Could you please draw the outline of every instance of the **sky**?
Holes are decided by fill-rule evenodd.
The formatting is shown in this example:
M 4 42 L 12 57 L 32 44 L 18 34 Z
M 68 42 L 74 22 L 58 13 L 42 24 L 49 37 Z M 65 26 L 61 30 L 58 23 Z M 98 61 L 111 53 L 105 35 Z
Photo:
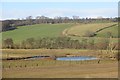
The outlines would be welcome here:
M 118 15 L 118 2 L 2 2 L 2 6 L 1 5 L 0 7 L 2 7 L 2 11 L 1 9 L 2 17 L 1 15 L 0 19 L 4 20 L 7 19 L 16 19 L 21 18 L 19 19 L 26 18 L 28 16 L 33 16 L 34 19 L 36 16 L 40 16 L 42 15 L 53 18 L 54 17 L 59 16 L 63 16 L 63 17 L 65 16 L 70 17 L 75 16 L 79 16 L 80 18 L 91 17 L 95 18 L 99 16 L 106 17 L 117 17 Z
M 119 0 L 1 0 L 1 2 L 119 2 Z

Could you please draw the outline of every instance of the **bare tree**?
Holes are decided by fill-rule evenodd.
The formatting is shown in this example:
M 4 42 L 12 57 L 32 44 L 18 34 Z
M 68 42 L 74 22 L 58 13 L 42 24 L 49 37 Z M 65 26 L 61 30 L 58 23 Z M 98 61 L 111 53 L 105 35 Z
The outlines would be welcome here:
M 33 16 L 30 16 L 26 17 L 27 26 L 28 25 L 32 25 L 33 24 L 32 17 Z
M 7 38 L 9 39 L 5 39 L 3 42 L 3 46 L 7 47 L 5 48 L 11 48 L 9 49 L 13 48 L 13 42 L 12 38 Z

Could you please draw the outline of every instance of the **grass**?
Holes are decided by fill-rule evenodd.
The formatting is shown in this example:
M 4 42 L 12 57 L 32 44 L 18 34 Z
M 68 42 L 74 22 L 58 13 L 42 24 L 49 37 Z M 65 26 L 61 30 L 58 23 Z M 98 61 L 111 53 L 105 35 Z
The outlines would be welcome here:
M 34 60 L 10 60 L 12 61 L 3 60 L 2 63 L 3 70 L 2 75 L 3 78 L 67 78 L 65 77 L 71 78 L 75 78 L 96 77 L 94 78 L 98 77 L 102 78 L 103 77 L 117 77 L 117 70 L 118 72 L 117 61 L 115 60 L 101 60 L 99 64 L 98 65 L 98 60 L 82 61 L 64 61 L 48 60 L 50 59 L 42 60 L 36 59 Z M 6 54 L 9 54 L 9 57 L 18 56 L 16 57 L 27 56 L 42 55 L 46 54 L 44 55 L 65 55 L 67 53 L 84 56 L 86 55 L 89 56 L 94 56 L 99 55 L 107 56 L 104 54 L 105 50 L 104 52 L 103 50 L 103 54 L 98 52 L 100 51 L 89 50 L 85 50 L 67 49 L 52 49 L 54 50 L 46 49 L 26 49 L 28 50 L 20 49 L 4 49 L 2 50 L 3 54 L 3 58 L 5 58 Z
M 0 33 L 0 36 L 2 33 L 2 40 L 6 39 L 7 38 L 11 38 L 13 39 L 15 43 L 21 42 L 21 41 L 26 39 L 29 38 L 34 37 L 32 38 L 48 37 L 53 37 L 66 36 L 67 33 L 69 35 L 67 36 L 72 35 L 79 35 L 77 36 L 70 36 L 70 37 L 74 39 L 78 39 L 78 40 L 82 38 L 78 37 L 79 36 L 81 36 L 81 37 L 88 31 L 96 32 L 98 30 L 102 28 L 107 27 L 114 24 L 118 24 L 116 23 L 93 23 L 91 24 L 75 24 L 78 26 L 73 26 L 73 24 L 39 24 L 28 26 L 16 27 L 19 29 L 4 32 Z M 114 36 L 117 36 L 117 25 L 116 27 L 112 27 L 101 30 L 103 31 L 98 32 L 97 36 L 96 36 L 92 38 L 101 37 L 105 38 L 106 36 L 106 32 L 111 31 Z
M 112 53 L 106 54 L 106 50 L 102 50 L 102 53 L 101 50 L 86 50 L 72 49 L 3 49 L 2 51 L 3 55 L 2 53 L 2 58 L 15 57 L 22 57 L 37 56 L 45 56 L 43 55 L 51 56 L 55 56 L 53 55 L 58 56 L 66 56 L 64 55 L 69 54 L 79 56 L 89 56 L 100 57 L 104 57 L 102 58 L 111 56 L 115 57 L 114 56 L 117 52 L 118 51 L 114 51 L 114 53 Z
M 110 32 L 112 36 L 117 38 L 118 36 L 118 26 L 117 25 L 109 28 L 107 28 L 105 29 L 99 32 L 98 32 L 96 36 L 99 37 L 108 37 L 108 32 Z
M 82 41 L 84 39 L 86 39 L 89 43 L 89 41 L 94 40 L 96 44 L 97 43 L 100 42 L 105 39 L 109 39 L 105 37 L 81 37 L 75 36 L 71 36 L 72 39 Z M 120 38 L 111 38 L 111 42 L 116 43 L 118 43 L 118 39 Z
M 92 77 L 90 78 L 97 77 L 109 77 L 107 78 L 113 77 L 117 77 L 117 70 L 118 72 L 117 61 L 115 60 L 105 60 L 104 57 L 108 57 L 112 56 L 113 57 L 117 51 L 113 51 L 115 52 L 113 53 L 106 54 L 106 50 L 88 50 L 70 49 L 2 49 L 2 58 L 15 57 L 22 57 L 33 56 L 46 55 L 50 56 L 54 55 L 59 56 L 63 56 L 67 54 L 69 54 L 81 56 L 88 56 L 101 57 L 102 60 L 101 61 L 99 65 L 97 60 L 85 61 L 66 61 L 46 60 L 38 60 L 40 59 L 32 60 L 20 60 L 2 61 L 3 63 L 3 70 L 2 75 L 3 73 L 3 78 L 43 78 L 47 77 L 51 78 L 69 78 Z M 18 29 L 10 31 L 8 31 L 0 33 L 0 35 L 3 34 L 3 39 L 9 38 L 13 38 L 13 40 L 17 43 L 27 38 L 34 37 L 34 38 L 45 37 L 54 37 L 65 36 L 66 32 L 66 31 L 63 30 L 67 30 L 68 33 L 67 34 L 76 34 L 82 36 L 86 31 L 90 30 L 94 31 L 93 32 L 102 28 L 107 27 L 115 23 L 96 23 L 94 24 L 83 24 L 75 26 L 72 25 L 74 24 L 40 24 L 28 26 L 18 27 Z M 105 31 L 103 30 L 99 32 L 97 36 L 91 38 L 87 37 L 84 37 L 90 40 L 95 39 L 95 41 L 99 41 L 107 36 L 102 35 L 107 31 Z M 114 32 L 117 30 L 113 27 L 104 29 L 108 31 L 114 29 L 113 34 L 117 35 Z M 69 36 L 73 39 L 76 39 L 81 40 L 83 37 Z M 117 42 L 117 38 L 115 38 L 111 39 L 115 42 Z M 102 38 L 100 37 L 105 36 Z M 64 35 L 63 33 L 64 31 Z
M 50 60 L 41 60 L 38 59 L 34 60 L 19 60 L 7 61 L 3 61 L 3 67 L 6 68 L 10 68 L 8 67 L 13 68 L 20 67 L 18 68 L 23 67 L 33 67 L 46 66 L 46 67 L 49 66 L 53 66 L 66 65 L 76 65 L 89 64 L 94 64 L 98 63 L 98 60 L 93 60 L 79 61 L 64 61 Z M 115 62 L 117 61 L 111 60 L 101 60 L 101 63 L 110 63 Z
M 0 36 L 2 33 L 2 40 L 6 39 L 7 38 L 12 38 L 15 43 L 20 43 L 21 41 L 26 39 L 29 38 L 34 37 L 32 38 L 48 37 L 52 37 L 67 36 L 71 37 L 72 39 L 76 39 L 81 41 L 84 38 L 89 40 L 89 41 L 93 39 L 96 41 L 94 42 L 100 41 L 102 39 L 107 37 L 107 32 L 111 32 L 114 37 L 115 37 L 119 34 L 117 34 L 118 29 L 117 31 L 118 27 L 116 26 L 115 26 L 108 28 L 104 29 L 97 33 L 97 35 L 93 37 L 81 37 L 88 31 L 90 31 L 95 32 L 100 29 L 103 28 L 110 26 L 114 24 L 118 24 L 116 23 L 93 23 L 91 24 L 76 24 L 76 26 L 73 24 L 39 24 L 28 26 L 26 26 L 18 27 L 18 29 L 10 31 L 8 31 L 0 33 Z M 113 43 L 114 42 L 118 42 L 118 38 L 112 38 Z M 76 36 L 69 36 L 71 35 L 78 35 Z
M 60 56 L 64 56 L 64 55 L 69 53 L 70 54 L 75 54 L 84 53 L 88 52 L 88 51 L 88 50 L 82 50 L 70 49 L 3 49 L 2 52 L 3 52 L 2 57 L 5 58 L 6 58 L 9 53 L 10 58 L 11 57 L 20 57 L 29 56 L 42 55 L 46 55 L 50 56 L 53 55 Z M 89 50 L 89 51 L 90 52 L 93 52 L 93 50 Z
M 115 23 L 94 23 L 92 24 L 84 24 L 78 25 L 74 27 L 71 27 L 67 32 L 68 35 L 72 35 L 81 36 L 81 37 L 85 36 L 86 32 L 90 31 L 91 32 L 95 32 L 102 28 L 104 28 L 110 26 L 114 24 L 117 24 Z
M 29 26 L 16 27 L 19 29 L 9 31 L 3 32 L 2 33 L 3 40 L 7 38 L 12 38 L 16 44 L 16 42 L 21 42 L 21 41 L 26 39 L 29 38 L 34 37 L 32 38 L 46 37 L 56 37 L 63 36 L 62 33 L 63 30 L 67 28 L 72 26 L 74 24 L 38 24 Z
M 110 32 L 112 33 L 113 38 L 111 40 L 112 42 L 117 43 L 118 41 L 118 37 L 117 39 L 118 35 L 118 25 L 117 25 L 110 27 L 108 26 L 110 26 L 118 23 L 94 23 L 92 24 L 78 24 L 78 25 L 67 29 L 66 31 L 66 35 L 72 38 L 73 39 L 81 41 L 83 39 L 87 39 L 88 41 L 88 42 L 92 40 L 94 40 L 96 43 L 106 38 L 108 38 L 107 35 L 108 37 L 107 33 Z M 95 32 L 103 28 L 104 28 L 106 29 L 104 29 L 96 33 L 97 34 L 93 37 L 83 37 L 87 31 Z M 109 27 L 109 28 L 105 28 L 106 27 Z M 72 36 L 73 35 L 75 36 Z
M 5 78 L 84 78 L 89 77 L 93 78 L 94 76 L 94 78 L 98 77 L 101 78 L 105 77 L 106 79 L 106 77 L 110 78 L 115 77 L 116 79 L 118 72 L 117 68 L 118 70 L 117 62 L 115 61 L 111 61 L 113 60 L 105 61 L 107 60 L 101 61 L 98 65 L 97 61 L 60 61 L 46 60 L 48 61 L 42 60 L 31 60 L 27 61 L 19 60 L 17 61 L 3 61 L 3 73 L 2 77 Z

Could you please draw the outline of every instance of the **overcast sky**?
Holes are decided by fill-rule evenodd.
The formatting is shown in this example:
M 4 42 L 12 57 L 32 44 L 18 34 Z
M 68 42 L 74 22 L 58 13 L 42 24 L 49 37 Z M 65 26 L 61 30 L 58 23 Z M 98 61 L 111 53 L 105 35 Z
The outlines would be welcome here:
M 28 16 L 33 16 L 34 19 L 36 16 L 40 16 L 43 15 L 48 17 L 63 16 L 71 17 L 75 15 L 80 16 L 80 18 L 87 17 L 96 17 L 100 16 L 105 17 L 117 17 L 118 15 L 118 3 L 116 2 L 2 2 L 2 17 L 0 19 L 11 19 L 24 18 Z

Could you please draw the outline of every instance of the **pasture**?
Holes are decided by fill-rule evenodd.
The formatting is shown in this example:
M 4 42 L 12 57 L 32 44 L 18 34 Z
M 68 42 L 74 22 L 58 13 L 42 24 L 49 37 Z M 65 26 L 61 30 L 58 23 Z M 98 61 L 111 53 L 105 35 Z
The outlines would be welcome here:
M 90 24 L 77 24 L 77 25 L 70 28 L 68 28 L 63 31 L 65 33 L 63 34 L 72 38 L 72 39 L 81 41 L 83 39 L 87 39 L 89 41 L 94 40 L 96 42 L 102 41 L 103 39 L 107 39 L 108 37 L 108 32 L 110 32 L 113 38 L 111 38 L 111 41 L 117 43 L 118 41 L 118 37 L 117 39 L 118 35 L 118 27 L 117 23 L 94 23 Z M 87 34 L 92 34 L 90 33 L 94 33 L 96 34 L 92 37 L 86 37 Z
M 68 36 L 71 37 L 72 39 L 77 39 L 77 40 L 80 40 L 87 32 L 92 32 L 94 33 L 99 30 L 103 28 L 105 28 L 105 29 L 104 29 L 98 32 L 98 33 L 96 33 L 96 36 L 93 37 L 84 37 L 84 38 L 89 38 L 89 41 L 90 39 L 95 39 L 96 41 L 98 41 L 98 39 L 100 39 L 100 38 L 106 38 L 107 37 L 107 32 L 111 32 L 112 33 L 113 37 L 115 37 L 119 35 L 117 34 L 117 30 L 118 29 L 117 26 L 109 27 L 110 26 L 118 23 L 91 23 L 91 24 L 73 24 L 71 23 L 71 24 L 36 24 L 36 25 L 30 25 L 30 26 L 20 26 L 20 27 L 17 27 L 17 29 L 0 33 L 0 36 L 2 34 L 2 40 L 6 39 L 6 38 L 12 38 L 15 43 L 20 43 L 21 41 L 26 40 L 27 38 L 35 38 L 35 39 L 38 39 L 38 38 L 43 38 L 43 37 L 60 37 L 60 36 Z M 117 38 L 113 38 L 113 41 L 117 42 Z M 105 27 L 109 27 L 109 28 L 105 28 Z M 73 36 L 73 35 L 75 35 Z
M 12 38 L 13 39 L 15 43 L 17 43 L 21 42 L 21 41 L 26 39 L 29 38 L 34 38 L 49 37 L 58 37 L 63 36 L 62 33 L 63 30 L 67 28 L 72 26 L 74 24 L 35 24 L 37 25 L 23 26 L 17 27 L 17 29 L 9 31 L 3 32 L 2 31 L 2 36 L 3 40 L 7 38 Z
M 89 32 L 94 32 L 94 33 L 100 29 L 110 26 L 115 24 L 117 23 L 95 23 L 91 24 L 83 24 L 75 26 L 69 29 L 67 32 L 68 35 L 73 35 L 82 37 L 85 36 L 86 32 L 91 31 Z
M 110 27 L 100 31 L 99 33 L 98 31 L 96 37 L 103 37 L 103 38 L 108 36 L 108 34 L 109 32 L 112 36 L 117 38 L 118 36 L 118 25 L 117 25 Z

